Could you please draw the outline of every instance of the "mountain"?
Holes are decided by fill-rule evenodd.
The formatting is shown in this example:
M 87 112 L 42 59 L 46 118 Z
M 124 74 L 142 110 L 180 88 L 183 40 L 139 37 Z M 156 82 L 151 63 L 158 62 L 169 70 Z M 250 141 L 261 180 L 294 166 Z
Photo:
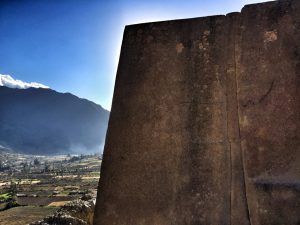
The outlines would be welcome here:
M 0 86 L 0 145 L 7 148 L 13 149 L 14 151 L 29 154 L 50 154 L 73 153 L 90 153 L 102 151 L 104 143 L 109 115 L 109 111 L 105 110 L 100 106 L 88 100 L 79 98 L 69 93 L 60 93 L 51 89 L 39 88 L 17 89 Z

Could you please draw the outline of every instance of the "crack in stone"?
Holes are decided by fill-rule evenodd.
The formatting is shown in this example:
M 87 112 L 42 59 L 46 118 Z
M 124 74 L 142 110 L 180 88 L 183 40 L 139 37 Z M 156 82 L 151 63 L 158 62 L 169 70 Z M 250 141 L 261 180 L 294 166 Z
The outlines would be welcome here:
M 251 99 L 246 102 L 247 103 L 242 104 L 243 107 L 254 106 L 259 104 L 263 102 L 268 96 L 271 92 L 273 88 L 275 80 L 274 79 L 271 83 L 269 88 L 265 94 L 260 97 L 258 101 L 251 100 Z
M 241 38 L 242 34 L 241 24 L 241 20 L 239 20 L 239 24 L 238 26 L 239 30 L 235 31 L 234 40 L 234 62 L 235 78 L 235 82 L 236 90 L 235 88 L 236 94 L 235 92 L 237 118 L 238 118 L 237 122 L 238 128 L 239 146 L 241 157 L 242 162 L 240 163 L 242 164 L 243 184 L 244 188 L 243 193 L 245 196 L 245 202 L 247 215 L 247 219 L 250 225 L 252 224 L 250 214 L 250 212 L 248 200 L 247 188 L 245 162 L 245 157 L 244 152 L 242 148 L 241 141 L 241 135 L 240 122 L 239 117 L 240 119 L 240 113 L 238 97 L 238 86 L 239 88 L 238 81 L 238 71 L 238 66 L 240 62 L 239 61 L 238 54 L 239 56 L 238 48 L 242 47 L 241 46 L 241 40 L 237 40 L 237 38 Z
M 274 79 L 271 83 L 270 87 L 266 93 L 259 99 L 258 103 L 260 103 L 264 101 L 271 92 L 273 88 L 274 82 L 275 81 Z

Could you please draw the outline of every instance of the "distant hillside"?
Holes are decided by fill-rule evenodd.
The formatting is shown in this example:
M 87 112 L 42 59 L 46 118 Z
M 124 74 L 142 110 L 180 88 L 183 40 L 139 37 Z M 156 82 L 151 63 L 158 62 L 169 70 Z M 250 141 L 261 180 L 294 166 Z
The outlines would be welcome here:
M 47 154 L 70 153 L 84 153 L 99 152 L 103 145 L 105 137 L 109 115 L 109 112 L 93 102 L 80 98 L 68 93 L 63 94 L 50 89 L 35 88 L 21 89 L 17 89 L 0 86 L 0 145 L 15 150 L 13 151 L 31 154 Z

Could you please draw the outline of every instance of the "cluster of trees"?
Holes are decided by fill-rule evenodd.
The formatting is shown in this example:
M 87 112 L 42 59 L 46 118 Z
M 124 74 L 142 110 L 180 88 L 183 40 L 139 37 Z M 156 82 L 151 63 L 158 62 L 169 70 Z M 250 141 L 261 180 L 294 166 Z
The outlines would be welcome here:
M 10 166 L 5 164 L 0 160 L 0 172 L 4 172 L 5 171 L 10 170 Z

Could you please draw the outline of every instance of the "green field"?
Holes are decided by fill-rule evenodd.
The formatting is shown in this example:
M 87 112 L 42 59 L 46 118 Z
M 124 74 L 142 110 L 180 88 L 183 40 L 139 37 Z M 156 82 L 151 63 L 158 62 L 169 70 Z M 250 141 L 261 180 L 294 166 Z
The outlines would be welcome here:
M 10 193 L 3 193 L 5 194 L 0 194 L 0 202 L 5 202 L 8 201 L 11 197 L 12 199 L 12 194 Z

